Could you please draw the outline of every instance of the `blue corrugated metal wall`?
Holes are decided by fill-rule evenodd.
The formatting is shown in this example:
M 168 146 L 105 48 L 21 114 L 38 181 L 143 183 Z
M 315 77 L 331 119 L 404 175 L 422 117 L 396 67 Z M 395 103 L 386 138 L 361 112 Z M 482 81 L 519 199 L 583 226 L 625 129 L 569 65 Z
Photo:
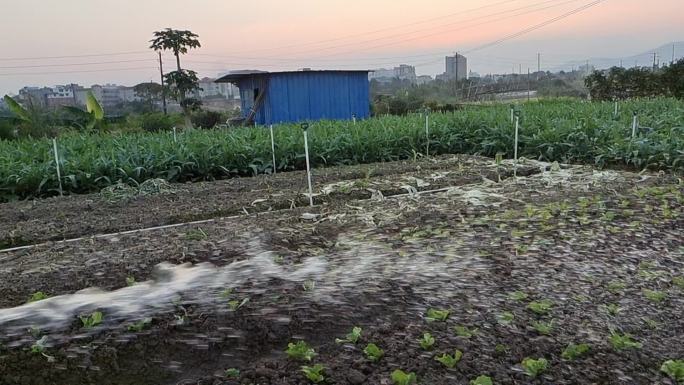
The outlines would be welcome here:
M 243 115 L 247 116 L 254 100 L 254 90 L 268 88 L 264 100 L 255 117 L 256 122 L 263 125 L 279 123 L 326 119 L 333 120 L 349 120 L 354 114 L 359 120 L 370 117 L 369 102 L 369 86 L 367 72 L 326 71 L 303 71 L 300 72 L 262 74 L 247 78 L 239 82 Z

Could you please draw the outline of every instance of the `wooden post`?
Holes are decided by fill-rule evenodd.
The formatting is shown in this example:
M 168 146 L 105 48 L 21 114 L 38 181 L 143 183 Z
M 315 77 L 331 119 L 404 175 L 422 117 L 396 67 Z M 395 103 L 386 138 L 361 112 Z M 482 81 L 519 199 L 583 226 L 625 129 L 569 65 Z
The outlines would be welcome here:
M 314 206 L 313 197 L 312 181 L 311 179 L 310 162 L 308 144 L 308 130 L 309 124 L 303 122 L 301 126 L 303 130 L 305 149 L 305 153 L 307 173 L 308 186 L 309 194 L 309 198 L 310 206 L 312 207 Z
M 518 152 L 519 130 L 519 116 L 515 116 L 515 124 L 514 145 L 514 177 L 517 177 L 518 156 Z
M 53 149 L 56 168 L 57 178 L 58 178 L 59 190 L 60 196 L 63 196 L 63 191 L 61 177 L 59 158 L 56 139 L 53 138 L 52 143 L 53 141 Z
M 273 125 L 271 124 L 269 125 L 270 131 L 271 142 L 272 152 L 272 156 L 273 174 L 275 175 L 277 172 L 276 162 L 275 151 L 274 136 Z

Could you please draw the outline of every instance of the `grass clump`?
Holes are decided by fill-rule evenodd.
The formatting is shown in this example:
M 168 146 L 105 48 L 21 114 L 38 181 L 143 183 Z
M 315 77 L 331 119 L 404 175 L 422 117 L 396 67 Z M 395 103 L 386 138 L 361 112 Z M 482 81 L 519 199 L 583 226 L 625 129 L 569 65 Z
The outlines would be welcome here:
M 664 292 L 660 291 L 647 289 L 643 289 L 643 293 L 644 295 L 648 300 L 657 304 L 661 303 L 665 300 L 667 296 Z

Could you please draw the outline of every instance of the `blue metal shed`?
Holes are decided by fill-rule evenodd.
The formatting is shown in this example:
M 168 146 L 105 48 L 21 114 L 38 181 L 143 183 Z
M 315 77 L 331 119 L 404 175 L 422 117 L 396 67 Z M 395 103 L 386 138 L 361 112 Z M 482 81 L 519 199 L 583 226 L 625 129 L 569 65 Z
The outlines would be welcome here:
M 248 123 L 255 122 L 262 125 L 310 120 L 348 120 L 355 116 L 359 119 L 369 118 L 370 110 L 368 71 L 355 70 L 351 71 L 342 70 L 298 71 L 274 72 L 248 71 L 233 72 L 216 80 L 216 82 L 229 82 L 238 86 L 240 91 L 242 116 Z

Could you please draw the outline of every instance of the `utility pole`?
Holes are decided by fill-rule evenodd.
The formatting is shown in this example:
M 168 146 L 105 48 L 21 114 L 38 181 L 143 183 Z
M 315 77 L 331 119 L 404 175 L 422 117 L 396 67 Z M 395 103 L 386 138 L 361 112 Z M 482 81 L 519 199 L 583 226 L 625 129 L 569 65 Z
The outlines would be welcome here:
M 621 58 L 620 63 L 620 68 L 624 67 L 623 66 L 623 61 Z
M 655 71 L 657 67 L 656 60 L 657 62 L 657 54 L 655 51 L 653 54 L 653 70 Z
M 527 100 L 530 101 L 531 93 L 531 89 L 530 74 L 530 70 L 528 66 L 527 75 L 527 84 L 528 88 L 527 93 Z
M 161 50 L 159 53 L 158 51 L 159 59 L 159 65 L 160 73 L 161 87 L 162 87 L 161 91 L 162 101 L 163 111 L 165 115 L 167 114 L 166 95 L 164 83 L 164 81 L 163 64 Z
M 539 80 L 539 74 L 541 71 L 541 55 L 539 52 L 537 55 L 538 68 L 537 75 L 537 80 Z
M 519 64 L 519 75 L 522 75 L 522 64 Z
M 675 61 L 675 44 L 673 44 L 672 47 L 672 58 L 671 65 L 673 65 Z

